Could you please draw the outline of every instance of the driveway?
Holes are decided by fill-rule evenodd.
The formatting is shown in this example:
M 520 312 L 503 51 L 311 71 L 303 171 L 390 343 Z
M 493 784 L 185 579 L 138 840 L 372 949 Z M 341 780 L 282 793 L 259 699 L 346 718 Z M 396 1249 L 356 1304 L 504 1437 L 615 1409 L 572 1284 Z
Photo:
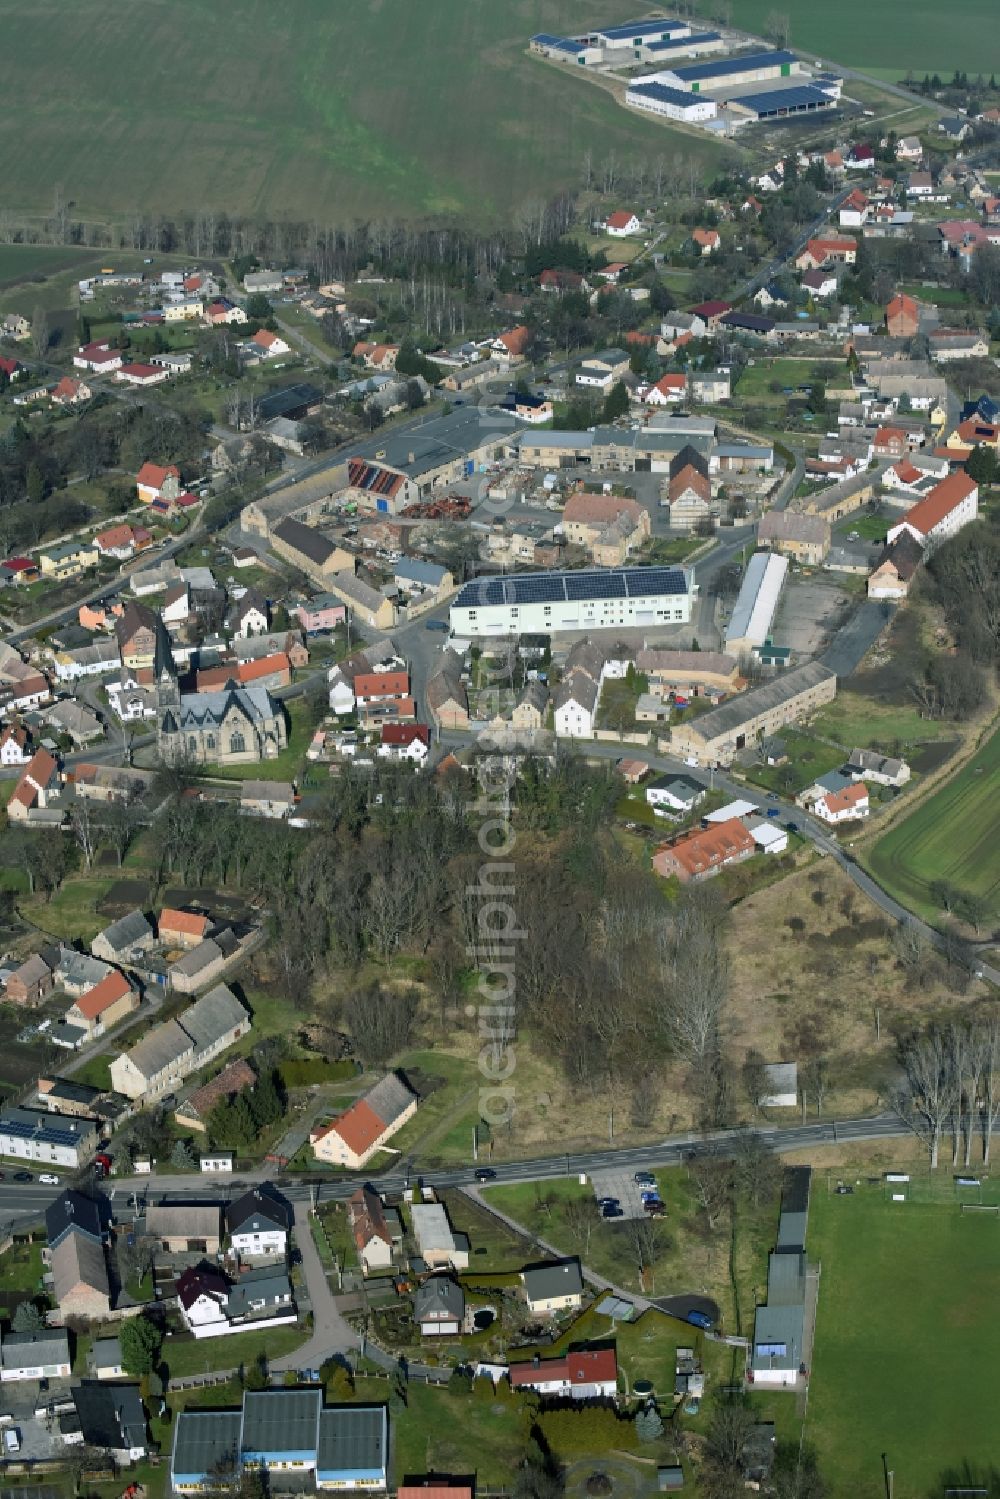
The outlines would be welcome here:
M 309 1217 L 311 1211 L 308 1202 L 295 1202 L 295 1242 L 302 1256 L 302 1269 L 313 1313 L 313 1331 L 307 1342 L 297 1350 L 272 1362 L 270 1367 L 276 1372 L 319 1367 L 331 1355 L 344 1354 L 360 1348 L 360 1337 L 348 1324 L 338 1309 L 312 1235 Z

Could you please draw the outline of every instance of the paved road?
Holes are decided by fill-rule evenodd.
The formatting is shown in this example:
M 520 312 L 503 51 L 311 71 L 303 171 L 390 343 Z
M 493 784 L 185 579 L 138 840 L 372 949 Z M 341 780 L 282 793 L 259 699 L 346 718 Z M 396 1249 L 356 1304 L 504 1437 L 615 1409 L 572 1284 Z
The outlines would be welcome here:
M 579 1172 L 590 1173 L 609 1169 L 630 1170 L 679 1164 L 692 1155 L 728 1154 L 736 1137 L 730 1130 L 676 1135 L 646 1146 L 602 1149 L 497 1164 L 494 1168 L 498 1184 L 553 1179 Z M 200 1200 L 213 1197 L 226 1202 L 240 1196 L 251 1182 L 267 1179 L 277 1181 L 286 1197 L 297 1205 L 310 1203 L 314 1192 L 318 1202 L 345 1200 L 355 1191 L 361 1178 L 335 1180 L 318 1172 L 307 1181 L 295 1180 L 261 1169 L 238 1173 L 237 1179 L 228 1183 L 180 1175 L 116 1178 L 106 1185 L 114 1192 L 116 1205 L 136 1194 L 141 1198 L 163 1194 Z M 761 1126 L 756 1129 L 778 1153 L 850 1142 L 862 1142 L 908 1135 L 910 1129 L 895 1113 L 857 1119 L 813 1122 L 795 1126 Z M 381 1191 L 400 1192 L 421 1177 L 438 1188 L 476 1186 L 476 1166 L 447 1167 L 424 1175 L 409 1161 L 391 1171 L 370 1179 Z M 6 1179 L 0 1182 L 0 1223 L 42 1212 L 60 1193 L 58 1187 L 13 1182 L 10 1167 Z
M 302 1267 L 313 1315 L 313 1330 L 307 1342 L 293 1353 L 274 1360 L 270 1367 L 275 1371 L 318 1367 L 334 1353 L 345 1354 L 360 1346 L 360 1339 L 338 1309 L 312 1235 L 309 1219 L 310 1208 L 308 1201 L 295 1201 L 295 1220 L 296 1244 L 302 1256 Z

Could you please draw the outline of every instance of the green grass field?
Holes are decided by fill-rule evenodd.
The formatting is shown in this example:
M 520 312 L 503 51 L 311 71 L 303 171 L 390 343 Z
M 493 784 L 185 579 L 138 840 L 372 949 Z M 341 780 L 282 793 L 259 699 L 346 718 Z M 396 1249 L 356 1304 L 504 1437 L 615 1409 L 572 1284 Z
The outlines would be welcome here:
M 800 0 L 784 9 L 790 16 L 790 45 L 819 53 L 825 59 L 866 70 L 870 68 L 893 80 L 903 77 L 909 68 L 922 79 L 924 73 L 950 74 L 957 68 L 988 74 L 1000 66 L 1000 42 L 995 29 L 996 11 L 995 0 L 962 0 L 959 25 L 943 26 L 941 7 L 932 0 L 881 0 L 875 12 L 868 0 L 843 0 L 835 7 L 814 6 Z M 732 23 L 760 33 L 773 7 L 769 0 L 733 0 Z
M 382 214 L 392 219 L 460 214 L 481 222 L 508 218 L 518 206 L 579 185 L 588 148 L 596 170 L 613 152 L 620 166 L 660 152 L 717 161 L 721 147 L 627 113 L 606 91 L 527 54 L 527 41 L 534 32 L 575 30 L 630 17 L 629 0 L 606 0 L 580 9 L 572 0 L 434 0 L 422 6 L 401 0 L 356 5 L 349 0 L 235 0 L 224 7 L 202 0 L 130 6 L 119 0 L 0 0 L 0 89 L 6 102 L 0 132 L 0 198 L 14 210 L 49 212 L 55 185 L 61 183 L 78 216 L 109 217 L 140 209 L 168 215 L 206 210 L 273 219 L 295 217 L 341 224 Z M 162 68 L 136 67 L 136 58 L 168 60 Z
M 933 881 L 943 879 L 957 887 L 988 899 L 994 914 L 1000 914 L 1000 861 L 997 857 L 997 841 L 1000 830 L 1000 808 L 996 793 L 996 778 L 1000 768 L 1000 732 L 996 733 L 970 762 L 951 781 L 887 833 L 872 849 L 869 860 L 872 871 L 888 890 L 909 907 L 933 918 L 939 910 L 929 891 Z
M 1000 1222 L 994 1214 L 961 1213 L 955 1204 L 888 1203 L 877 1191 L 846 1197 L 828 1196 L 818 1187 L 813 1194 L 809 1227 L 809 1257 L 821 1263 L 817 1328 L 805 1439 L 815 1444 L 834 1499 L 883 1493 L 882 1453 L 895 1474 L 895 1499 L 918 1499 L 945 1491 L 944 1473 L 965 1461 L 975 1464 L 995 1459 L 1000 1417 L 1000 1392 L 991 1373 L 995 1366 L 995 1309 L 1000 1291 Z
M 812 728 L 817 735 L 835 740 L 846 748 L 880 748 L 887 753 L 897 741 L 905 748 L 915 744 L 935 740 L 955 730 L 946 722 L 922 718 L 916 707 L 901 706 L 847 690 L 839 693 L 834 701 L 820 709 L 812 721 Z

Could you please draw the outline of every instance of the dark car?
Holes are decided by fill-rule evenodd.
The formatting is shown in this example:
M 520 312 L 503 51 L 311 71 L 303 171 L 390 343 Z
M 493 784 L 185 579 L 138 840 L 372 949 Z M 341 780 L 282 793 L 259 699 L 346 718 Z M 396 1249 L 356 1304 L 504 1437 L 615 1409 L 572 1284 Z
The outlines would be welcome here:
M 634 1175 L 634 1181 L 638 1186 L 653 1187 L 656 1185 L 655 1177 L 652 1172 L 644 1171 L 637 1171 Z
M 609 1207 L 620 1207 L 620 1199 L 613 1197 L 607 1196 L 598 1199 L 598 1206 L 602 1209 Z
M 705 1312 L 698 1310 L 691 1310 L 687 1313 L 686 1320 L 689 1324 L 704 1330 L 710 1330 L 712 1326 L 712 1320 Z
M 666 1207 L 662 1200 L 657 1199 L 645 1202 L 643 1205 L 645 1213 L 651 1216 L 663 1216 L 666 1212 Z
M 445 621 L 432 619 L 425 622 L 425 629 L 433 631 L 447 632 L 451 626 Z
M 484 1182 L 496 1179 L 497 1173 L 492 1167 L 480 1167 L 476 1169 L 475 1178 L 477 1182 Z
M 624 1217 L 624 1211 L 620 1205 L 609 1205 L 602 1207 L 602 1218 L 607 1219 L 615 1219 Z
M 30 1172 L 22 1171 L 14 1174 L 13 1180 L 17 1182 L 29 1182 L 33 1181 L 33 1176 Z

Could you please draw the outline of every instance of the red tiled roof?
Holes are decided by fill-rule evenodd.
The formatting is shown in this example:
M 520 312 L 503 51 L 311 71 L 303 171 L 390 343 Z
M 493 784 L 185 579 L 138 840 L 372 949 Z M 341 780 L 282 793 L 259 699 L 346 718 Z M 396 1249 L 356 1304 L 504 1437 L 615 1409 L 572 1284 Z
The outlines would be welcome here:
M 623 228 L 627 227 L 635 216 L 631 211 L 618 210 L 607 216 L 605 222 L 607 227 L 614 228 Z
M 908 461 L 904 460 L 893 466 L 892 470 L 904 485 L 911 485 L 922 477 L 921 471 Z
M 387 1125 L 374 1111 L 365 1099 L 358 1099 L 331 1127 L 331 1132 L 335 1132 L 355 1155 L 362 1156 L 374 1146 L 386 1131 Z
M 163 467 L 147 461 L 142 466 L 137 475 L 137 484 L 151 488 L 161 488 L 167 477 L 174 477 L 179 479 L 179 469 L 174 465 Z
M 417 740 L 425 745 L 429 745 L 429 726 L 422 724 L 416 724 L 384 723 L 381 730 L 381 743 L 385 745 L 402 746 L 404 747 Z
M 977 491 L 978 485 L 965 471 L 959 470 L 947 476 L 906 513 L 905 522 L 922 535 L 926 536 L 967 497 Z
M 844 788 L 840 791 L 826 794 L 822 799 L 827 809 L 832 812 L 846 811 L 868 800 L 868 792 L 866 786 L 861 782 Z
M 508 354 L 515 356 L 522 354 L 529 338 L 529 330 L 526 326 L 522 325 L 498 336 L 496 342 L 502 344 Z
M 75 1006 L 79 1013 L 89 1020 L 94 1020 L 115 1003 L 131 992 L 131 985 L 121 972 L 113 971 L 76 1001 Z
M 210 926 L 209 920 L 206 916 L 171 908 L 165 908 L 161 911 L 158 921 L 158 932 L 161 937 L 167 932 L 193 936 L 203 937 Z

